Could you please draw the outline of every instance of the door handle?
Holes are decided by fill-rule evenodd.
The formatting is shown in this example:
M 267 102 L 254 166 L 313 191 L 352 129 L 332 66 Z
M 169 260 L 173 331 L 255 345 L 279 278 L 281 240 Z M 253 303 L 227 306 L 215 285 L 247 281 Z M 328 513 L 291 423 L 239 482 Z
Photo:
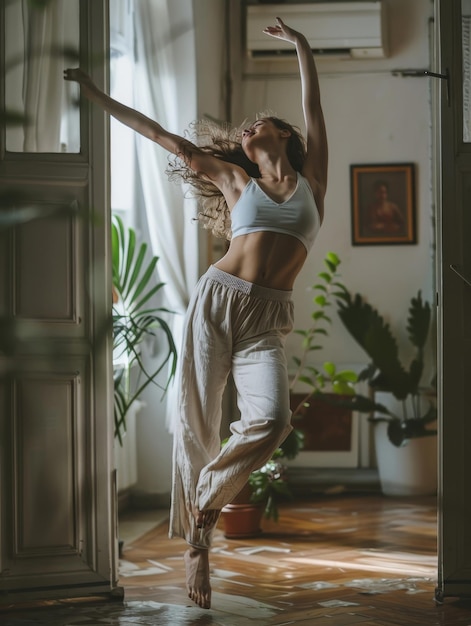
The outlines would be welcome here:
M 392 70 L 392 75 L 399 75 L 403 77 L 429 77 L 441 79 L 446 81 L 446 89 L 447 105 L 450 106 L 450 73 L 447 67 L 443 73 L 431 71 L 427 69 L 402 69 Z
M 460 271 L 456 265 L 452 264 L 449 265 L 450 269 L 460 277 L 467 285 L 471 287 L 471 280 L 466 278 Z

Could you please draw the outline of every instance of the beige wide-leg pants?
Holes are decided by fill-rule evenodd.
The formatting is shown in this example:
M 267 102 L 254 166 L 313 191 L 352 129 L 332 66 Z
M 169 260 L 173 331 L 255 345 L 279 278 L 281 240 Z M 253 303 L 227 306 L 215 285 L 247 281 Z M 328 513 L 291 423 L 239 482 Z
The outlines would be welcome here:
M 290 292 L 266 288 L 239 279 L 212 266 L 199 281 L 188 310 L 180 366 L 179 412 L 174 435 L 174 459 L 171 514 L 169 536 L 184 537 L 189 544 L 205 548 L 210 546 L 212 530 L 197 529 L 193 510 L 219 510 L 233 499 L 245 484 L 251 472 L 263 465 L 291 430 L 287 367 L 284 346 L 286 335 L 291 331 L 293 323 L 293 305 Z M 230 425 L 231 434 L 228 443 L 221 448 L 220 433 L 223 393 L 230 371 L 233 375 L 241 417 Z

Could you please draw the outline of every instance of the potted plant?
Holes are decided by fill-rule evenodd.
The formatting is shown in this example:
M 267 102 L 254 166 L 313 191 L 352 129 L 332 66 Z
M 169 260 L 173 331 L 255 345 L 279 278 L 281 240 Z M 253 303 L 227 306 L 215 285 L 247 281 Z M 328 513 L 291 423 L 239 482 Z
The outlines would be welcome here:
M 335 303 L 334 301 L 347 291 L 340 279 L 338 268 L 341 262 L 339 258 L 335 253 L 329 252 L 324 259 L 325 270 L 318 274 L 318 281 L 312 288 L 314 292 L 313 302 L 316 306 L 311 315 L 312 325 L 307 329 L 293 331 L 302 337 L 302 351 L 300 357 L 294 356 L 293 360 L 296 369 L 290 383 L 290 391 L 294 392 L 299 383 L 304 384 L 305 394 L 301 401 L 293 410 L 294 420 L 298 416 L 301 410 L 314 396 L 321 397 L 326 395 L 353 396 L 355 392 L 355 385 L 359 376 L 353 371 L 348 369 L 339 371 L 333 362 L 329 361 L 324 362 L 321 369 L 311 363 L 310 356 L 315 352 L 324 349 L 320 343 L 321 338 L 328 336 L 332 319 L 329 311 Z
M 437 416 L 433 387 L 424 388 L 422 381 L 425 363 L 425 349 L 431 327 L 431 308 L 429 303 L 423 300 L 420 291 L 410 300 L 406 330 L 410 341 L 415 349 L 414 357 L 407 368 L 400 360 L 398 344 L 389 325 L 376 309 L 359 294 L 353 296 L 345 289 L 338 296 L 338 314 L 345 327 L 370 358 L 372 362 L 358 378 L 367 380 L 372 391 L 370 399 L 357 394 L 351 401 L 351 406 L 360 412 L 372 412 L 371 419 L 375 422 L 376 453 L 383 493 L 403 495 L 433 492 L 436 487 L 436 474 L 433 468 L 436 461 L 436 429 L 434 425 Z M 393 395 L 400 405 L 400 412 L 390 406 L 375 401 L 381 393 Z M 420 448 L 425 448 L 425 461 L 429 464 L 425 470 L 421 470 L 418 462 Z M 403 471 L 404 476 L 391 477 L 392 468 Z M 391 459 L 391 467 L 385 467 L 385 461 Z M 402 453 L 401 460 L 396 456 Z M 422 486 L 423 479 L 427 479 Z
M 317 275 L 318 280 L 312 288 L 314 292 L 313 302 L 316 306 L 311 315 L 312 325 L 307 329 L 293 331 L 302 337 L 301 354 L 292 358 L 295 370 L 290 383 L 291 392 L 301 385 L 303 389 L 302 398 L 293 408 L 293 423 L 300 416 L 303 408 L 315 397 L 329 398 L 331 394 L 339 394 L 341 397 L 355 395 L 356 373 L 350 370 L 338 370 L 332 362 L 326 361 L 320 369 L 310 362 L 310 356 L 315 352 L 321 350 L 320 339 L 328 335 L 328 330 L 332 321 L 329 312 L 339 294 L 344 293 L 345 288 L 339 280 L 338 267 L 341 261 L 336 254 L 329 252 L 324 259 L 325 269 Z M 303 448 L 304 435 L 301 430 L 295 428 L 275 452 L 265 465 L 251 474 L 247 485 L 231 504 L 225 506 L 222 513 L 225 529 L 225 535 L 230 538 L 252 537 L 260 533 L 260 523 L 262 516 L 277 521 L 279 516 L 278 505 L 280 501 L 292 498 L 292 493 L 289 486 L 287 470 L 284 461 L 294 459 Z
M 135 231 L 131 228 L 125 229 L 121 217 L 114 215 L 112 225 L 113 328 L 114 376 L 114 408 L 115 434 L 121 445 L 126 428 L 126 418 L 130 410 L 148 385 L 157 383 L 156 378 L 169 363 L 169 374 L 163 388 L 164 393 L 175 373 L 177 353 L 172 334 L 164 315 L 170 313 L 167 309 L 155 306 L 151 301 L 163 287 L 165 283 L 155 283 L 155 273 L 158 257 L 154 256 L 147 261 L 147 246 L 144 242 L 137 246 Z M 161 359 L 150 372 L 143 360 L 142 348 L 145 342 L 157 337 L 163 343 Z
M 252 472 L 247 483 L 233 501 L 222 509 L 222 518 L 224 526 L 224 533 L 226 537 L 235 539 L 255 537 L 261 533 L 261 521 L 263 516 L 276 522 L 279 516 L 278 505 L 281 500 L 291 499 L 292 495 L 288 482 L 287 471 L 282 459 L 290 459 L 295 458 L 303 446 L 303 435 L 301 431 L 294 429 L 261 468 Z

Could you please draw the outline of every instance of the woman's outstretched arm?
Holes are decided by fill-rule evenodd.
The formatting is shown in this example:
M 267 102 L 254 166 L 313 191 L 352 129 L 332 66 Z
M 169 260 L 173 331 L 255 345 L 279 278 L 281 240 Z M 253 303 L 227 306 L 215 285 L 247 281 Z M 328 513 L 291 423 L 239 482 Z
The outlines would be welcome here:
M 310 180 L 314 179 L 318 188 L 316 193 L 323 199 L 327 186 L 328 154 L 327 138 L 323 113 L 321 105 L 319 84 L 317 72 L 312 52 L 304 35 L 288 27 L 280 18 L 276 18 L 277 22 L 276 26 L 270 26 L 265 29 L 265 33 L 292 43 L 296 46 L 298 60 L 300 72 L 302 91 L 302 103 L 307 135 L 307 156 L 303 172 Z
M 197 146 L 183 137 L 169 132 L 163 128 L 160 124 L 141 113 L 115 100 L 100 90 L 88 75 L 80 69 L 65 69 L 64 74 L 65 80 L 74 81 L 80 84 L 82 93 L 87 99 L 96 104 L 122 123 L 158 144 L 168 151 L 178 156 L 193 170 L 210 178 L 217 177 L 221 172 L 221 162 L 200 150 Z

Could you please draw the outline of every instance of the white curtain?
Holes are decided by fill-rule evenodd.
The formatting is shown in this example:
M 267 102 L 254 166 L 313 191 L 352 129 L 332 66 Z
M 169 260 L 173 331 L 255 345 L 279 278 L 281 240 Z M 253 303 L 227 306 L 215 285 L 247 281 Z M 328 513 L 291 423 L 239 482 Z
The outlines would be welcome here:
M 196 73 L 193 12 L 191 0 L 139 0 L 135 3 L 136 53 L 137 59 L 135 71 L 135 107 L 156 121 L 169 131 L 182 134 L 192 120 L 196 119 Z M 194 200 L 185 199 L 182 188 L 168 181 L 165 172 L 169 157 L 162 148 L 145 138 L 137 137 L 137 154 L 139 171 L 153 253 L 159 257 L 159 274 L 165 285 L 165 297 L 171 310 L 176 312 L 170 320 L 175 341 L 180 346 L 183 320 L 190 294 L 198 278 L 198 227 L 192 218 L 197 214 Z M 176 400 L 174 385 L 168 393 L 166 414 L 168 427 L 171 432 Z
M 7 135 L 7 149 L 15 151 L 30 152 L 60 152 L 62 148 L 61 143 L 61 127 L 64 136 L 63 118 L 70 105 L 71 93 L 76 97 L 78 90 L 63 80 L 63 73 L 66 63 L 60 52 L 63 47 L 78 42 L 78 3 L 64 0 L 53 0 L 42 8 L 36 8 L 26 0 L 15 0 L 7 5 L 6 16 L 7 27 L 5 35 L 6 61 L 9 68 L 6 78 L 6 106 L 11 110 L 24 112 L 30 123 Z M 78 129 L 78 111 L 74 111 L 70 122 Z M 78 151 L 79 145 L 65 147 L 69 151 Z

